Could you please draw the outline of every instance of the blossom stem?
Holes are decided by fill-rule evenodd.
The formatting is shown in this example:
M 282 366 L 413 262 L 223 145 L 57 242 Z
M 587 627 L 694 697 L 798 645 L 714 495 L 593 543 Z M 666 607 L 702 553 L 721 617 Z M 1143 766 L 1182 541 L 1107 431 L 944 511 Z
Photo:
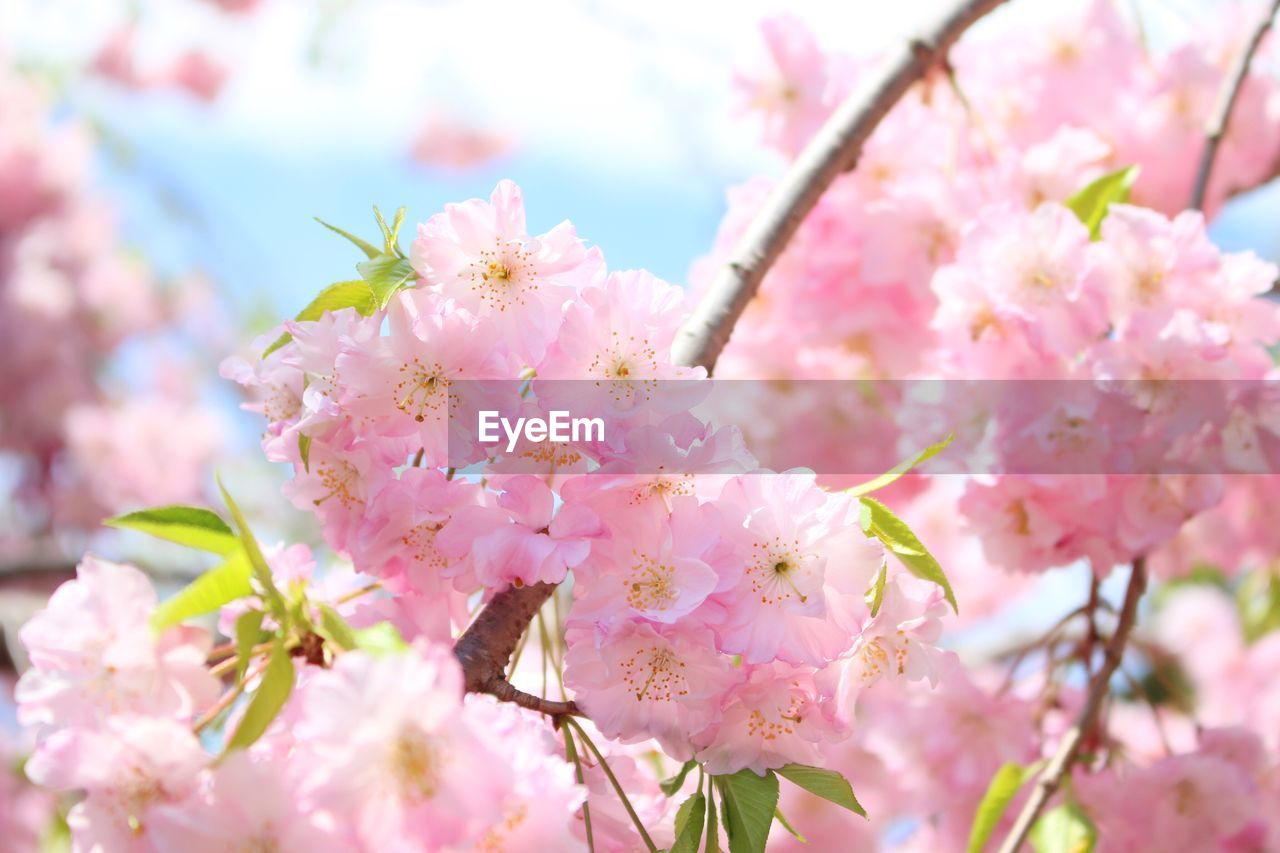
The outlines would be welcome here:
M 193 732 L 197 735 L 210 725 L 221 713 L 231 706 L 244 691 L 249 681 L 265 669 L 267 661 L 262 661 L 252 672 L 246 673 L 245 677 L 241 679 L 212 706 L 196 720 L 193 726 Z
M 382 581 L 376 581 L 366 586 L 352 591 L 336 598 L 333 602 L 334 606 L 344 604 L 361 597 L 367 594 L 378 590 L 382 588 Z
M 576 781 L 585 787 L 585 778 L 582 767 L 581 760 L 574 742 L 574 734 L 567 725 L 563 730 L 566 755 L 575 767 Z M 585 798 L 582 805 L 583 816 L 587 838 L 588 853 L 595 853 L 594 839 L 589 808 L 589 804 Z
M 955 0 L 938 19 L 885 58 L 879 70 L 838 107 L 793 162 L 745 233 L 678 335 L 672 351 L 678 364 L 703 366 L 711 372 L 735 324 L 759 288 L 763 278 L 828 187 L 840 174 L 853 169 L 868 138 L 895 104 L 945 58 L 947 51 L 966 29 L 1005 0 Z
M 1074 724 L 1064 735 L 1055 754 L 1039 776 L 1031 793 L 1004 842 L 999 849 L 999 853 L 1017 853 L 1031 829 L 1077 759 L 1084 739 L 1093 730 L 1104 699 L 1108 695 L 1111 678 L 1120 666 L 1129 636 L 1136 622 L 1138 605 L 1147 586 L 1146 558 L 1141 556 L 1134 560 L 1117 626 L 1105 648 L 1104 658 L 1098 670 L 1091 678 L 1085 701 Z
M 607 777 L 640 835 L 649 853 L 657 853 L 657 848 L 644 826 L 620 783 L 612 771 L 606 759 L 576 720 L 566 716 L 565 723 L 573 729 L 599 761 L 599 765 Z
M 1228 128 L 1233 109 L 1248 73 L 1252 60 L 1280 10 L 1280 0 L 1272 0 L 1262 17 L 1258 21 L 1250 38 L 1241 52 L 1219 91 L 1211 117 L 1206 127 L 1205 145 L 1199 163 L 1191 198 L 1188 205 L 1189 209 L 1199 210 L 1203 207 L 1215 159 L 1222 140 Z

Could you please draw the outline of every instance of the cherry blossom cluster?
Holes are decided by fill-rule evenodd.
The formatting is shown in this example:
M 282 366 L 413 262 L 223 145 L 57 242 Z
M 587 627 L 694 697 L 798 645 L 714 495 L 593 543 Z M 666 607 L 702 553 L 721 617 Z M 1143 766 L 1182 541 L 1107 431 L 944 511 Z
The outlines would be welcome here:
M 667 352 L 683 314 L 682 291 L 643 272 L 607 272 L 598 250 L 585 248 L 567 222 L 537 237 L 527 233 L 521 193 L 503 181 L 490 198 L 451 205 L 421 226 L 409 256 L 418 282 L 366 317 L 349 308 L 285 326 L 292 339 L 263 359 L 229 361 L 225 371 L 254 389 L 268 424 L 264 446 L 269 458 L 292 463 L 295 477 L 285 488 L 297 506 L 316 512 L 329 545 L 396 594 L 389 604 L 402 631 L 444 641 L 465 625 L 469 596 L 573 577 L 573 604 L 567 616 L 565 686 L 604 735 L 627 742 L 655 739 L 673 759 L 699 757 L 714 774 L 819 761 L 817 745 L 841 734 L 857 691 L 884 676 L 932 677 L 943 605 L 940 591 L 886 566 L 884 548 L 861 530 L 856 499 L 820 488 L 808 472 L 719 475 L 727 462 L 750 469 L 750 459 L 734 427 L 713 429 L 644 395 L 647 381 L 698 377 L 703 372 L 673 365 Z M 573 379 L 604 383 L 622 412 L 608 440 L 556 447 L 566 458 L 545 477 L 488 470 L 484 480 L 440 470 L 450 462 L 450 389 L 467 380 L 528 378 L 532 392 Z M 881 570 L 890 572 L 874 618 L 866 596 Z
M 955 417 L 922 425 L 892 384 L 871 385 L 883 405 L 850 407 L 813 390 L 798 399 L 784 382 L 781 405 L 834 462 L 830 470 L 863 470 L 862 455 L 898 441 L 906 454 L 956 431 L 966 460 L 981 436 L 962 434 L 975 423 L 998 425 L 993 461 L 977 471 L 1047 473 L 1047 463 L 1091 477 L 984 477 L 971 485 L 961 507 L 994 564 L 1014 571 L 1038 571 L 1089 557 L 1100 574 L 1172 538 L 1184 522 L 1218 503 L 1223 489 L 1215 478 L 1139 475 L 1168 472 L 1143 463 L 1141 448 L 1159 431 L 1159 446 L 1176 451 L 1181 472 L 1267 472 L 1276 461 L 1269 404 L 1248 406 L 1230 398 L 1206 404 L 1216 415 L 1212 448 L 1194 437 L 1193 403 L 1157 399 L 1135 383 L 1198 379 L 1243 383 L 1268 378 L 1278 328 L 1275 307 L 1261 298 L 1277 279 L 1275 268 L 1248 255 L 1224 255 L 1209 241 L 1200 215 L 1178 212 L 1187 204 L 1209 109 L 1255 15 L 1241 3 L 1173 49 L 1154 55 L 1116 3 L 1097 0 L 1050 25 L 965 41 L 950 53 L 948 66 L 898 104 L 872 135 L 854 171 L 835 180 L 764 281 L 718 364 L 719 377 L 1017 380 L 1017 389 L 983 404 L 963 398 L 974 388 L 956 389 Z M 863 62 L 824 53 L 801 21 L 784 17 L 765 22 L 762 60 L 737 78 L 746 106 L 763 117 L 765 141 L 790 157 L 867 71 Z M 1280 149 L 1280 87 L 1272 76 L 1258 72 L 1247 77 L 1208 185 L 1207 211 L 1272 176 Z M 694 289 L 706 283 L 769 193 L 773 180 L 761 177 L 732 190 L 716 249 L 693 269 Z M 1097 235 L 1065 207 L 1081 189 L 1129 167 L 1128 205 L 1112 205 Z M 785 441 L 791 423 L 782 419 L 746 436 L 751 447 Z M 1128 389 L 1129 404 L 1104 407 L 1106 383 Z M 1067 380 L 1027 398 L 1030 380 Z M 843 442 L 849 429 L 870 437 L 867 442 Z M 895 486 L 904 498 L 919 484 Z
M 573 843 L 571 814 L 584 798 L 570 767 L 557 754 L 550 729 L 514 706 L 479 697 L 463 698 L 461 671 L 448 646 L 421 642 L 398 653 L 379 657 L 359 650 L 342 655 L 331 668 L 307 667 L 301 672 L 286 711 L 251 749 L 210 755 L 192 727 L 218 696 L 219 682 L 206 666 L 212 638 L 206 630 L 180 625 L 157 634 L 151 627 L 157 596 L 146 577 L 136 568 L 88 558 L 21 633 L 32 662 L 16 688 L 20 720 L 39 740 L 24 769 L 28 778 L 49 789 L 84 794 L 67 818 L 77 849 L 214 851 L 249 845 L 281 850 L 396 848 L 413 838 L 413 849 L 563 849 Z M 276 559 L 282 573 L 306 554 Z
M 947 608 L 943 589 L 887 562 L 885 547 L 865 530 L 857 497 L 823 489 L 807 471 L 723 473 L 751 469 L 751 458 L 733 427 L 714 428 L 647 395 L 654 381 L 704 376 L 671 362 L 668 351 L 684 311 L 681 290 L 642 272 L 610 272 L 567 222 L 540 236 L 527 233 L 521 191 L 505 181 L 489 197 L 451 205 L 422 225 L 408 254 L 388 229 L 384 253 L 364 242 L 371 280 L 325 290 L 328 311 L 286 324 L 248 359 L 229 359 L 223 371 L 246 386 L 266 420 L 267 457 L 293 465 L 287 496 L 317 517 L 327 544 L 357 570 L 320 576 L 305 545 L 240 551 L 214 572 L 231 585 L 241 558 L 267 571 L 221 608 L 220 631 L 236 642 L 214 649 L 209 632 L 173 620 L 139 570 L 89 557 L 22 632 L 31 665 L 16 687 L 20 721 L 37 740 L 25 774 L 41 787 L 84 794 L 67 819 L 79 849 L 220 849 L 232 840 L 285 848 L 380 848 L 410 843 L 410 849 L 566 849 L 590 837 L 598 849 L 631 849 L 641 840 L 631 811 L 642 812 L 655 838 L 671 841 L 671 816 L 646 756 L 698 762 L 706 774 L 721 775 L 824 763 L 823 747 L 851 736 L 856 705 L 883 683 L 934 681 L 953 658 L 935 646 Z M 556 735 L 545 717 L 486 696 L 467 695 L 452 645 L 482 603 L 507 590 L 565 582 L 567 611 L 534 646 L 554 663 L 583 720 L 562 726 L 600 737 L 604 750 L 568 762 L 559 755 L 578 737 Z M 615 414 L 609 437 L 560 447 L 546 476 L 516 473 L 455 438 L 448 408 L 467 381 L 520 380 L 531 408 L 571 378 L 600 389 Z M 206 520 L 197 541 L 227 555 L 227 529 L 203 510 L 181 511 Z M 412 274 L 378 304 L 381 266 L 408 267 Z M 511 664 L 514 683 L 533 692 L 532 655 Z M 381 629 L 396 639 L 381 648 L 355 638 Z M 620 778 L 631 792 L 624 808 L 613 789 Z

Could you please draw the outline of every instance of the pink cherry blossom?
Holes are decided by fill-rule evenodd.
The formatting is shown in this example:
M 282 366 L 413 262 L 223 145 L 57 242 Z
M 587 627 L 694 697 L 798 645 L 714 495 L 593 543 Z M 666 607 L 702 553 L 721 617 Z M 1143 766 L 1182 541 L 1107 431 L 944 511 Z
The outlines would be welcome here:
M 27 773 L 38 783 L 60 791 L 83 790 L 86 798 L 73 807 L 67 819 L 77 849 L 140 851 L 152 849 L 149 831 L 151 811 L 164 805 L 180 803 L 195 793 L 199 772 L 210 760 L 186 725 L 160 718 L 121 715 L 108 718 L 102 730 L 68 728 L 58 731 L 42 744 L 27 764 Z
M 426 284 L 463 309 L 482 316 L 493 315 L 515 355 L 527 365 L 536 365 L 559 327 L 561 304 L 579 287 L 589 282 L 599 260 L 582 246 L 572 225 L 565 221 L 545 234 L 533 237 L 527 231 L 522 193 L 513 182 L 501 181 L 487 202 L 477 199 L 449 206 L 420 227 L 411 254 L 415 270 Z
M 558 583 L 565 578 L 567 571 L 582 562 L 590 552 L 591 540 L 603 534 L 599 520 L 588 508 L 566 506 L 553 514 L 554 496 L 550 489 L 536 477 L 524 475 L 504 479 L 502 492 L 491 506 L 468 505 L 458 508 L 436 537 L 436 546 L 445 557 L 460 562 L 487 588 L 500 588 L 506 584 L 529 585 L 541 582 Z
M 849 648 L 856 631 L 858 616 L 867 608 L 862 597 L 885 558 L 882 547 L 863 536 L 852 501 L 828 494 L 815 486 L 812 474 L 792 472 L 778 476 L 747 475 L 730 482 L 721 498 L 726 519 L 724 536 L 735 544 L 745 567 L 736 586 L 715 598 L 727 610 L 723 622 L 716 627 L 724 651 L 741 654 L 748 663 L 765 663 L 775 658 L 795 663 L 826 664 Z
M 697 739 L 703 745 L 696 755 L 710 774 L 734 773 L 746 767 L 761 776 L 768 770 L 792 763 L 821 764 L 820 743 L 836 739 L 839 728 L 833 718 L 832 702 L 818 690 L 811 671 L 783 664 L 768 664 L 750 668 L 742 682 L 725 701 L 722 721 Z
M 157 638 L 148 624 L 157 596 L 146 576 L 132 566 L 114 564 L 87 556 L 77 569 L 77 579 L 59 587 L 45 608 L 22 628 L 22 637 L 32 664 L 15 688 L 21 723 L 48 731 L 70 727 L 99 728 L 113 714 L 144 714 L 187 721 L 216 698 L 217 684 L 204 667 L 210 640 L 206 632 L 191 627 L 170 628 Z
M 722 697 L 740 678 L 726 657 L 715 651 L 714 638 L 708 629 L 680 624 L 665 626 L 630 620 L 604 630 L 581 629 L 582 633 L 571 637 L 566 658 L 565 681 L 578 702 L 605 737 L 629 743 L 655 738 L 667 754 L 678 760 L 686 760 L 693 755 L 692 739 L 719 719 Z

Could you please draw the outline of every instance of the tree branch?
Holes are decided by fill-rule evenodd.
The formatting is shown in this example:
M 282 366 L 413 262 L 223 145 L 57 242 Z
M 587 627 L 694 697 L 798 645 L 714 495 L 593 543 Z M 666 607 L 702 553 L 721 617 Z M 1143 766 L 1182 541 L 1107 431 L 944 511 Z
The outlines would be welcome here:
M 840 105 L 798 157 L 747 230 L 737 248 L 674 342 L 672 359 L 680 365 L 702 365 L 711 371 L 735 324 L 766 273 L 821 196 L 839 174 L 854 168 L 865 142 L 892 107 L 945 56 L 948 49 L 968 27 L 1006 0 L 957 0 L 946 14 L 887 58 L 881 69 L 857 92 Z M 463 667 L 467 691 L 489 694 L 553 716 L 579 713 L 573 702 L 550 702 L 517 690 L 507 681 L 504 670 L 522 634 L 555 587 L 542 583 L 504 590 L 493 598 L 455 645 L 455 654 Z
M 893 106 L 942 59 L 963 31 L 1006 0 L 958 0 L 936 21 L 890 55 L 870 78 L 838 107 L 789 168 L 761 210 L 757 213 L 708 291 L 676 338 L 673 351 L 676 363 L 705 366 L 710 373 L 729 338 L 732 328 L 759 288 L 763 278 L 828 187 L 842 173 L 853 169 L 868 138 Z
M 513 702 L 523 707 L 553 716 L 577 714 L 578 710 L 572 702 L 549 701 L 518 690 L 507 680 L 505 670 L 520 638 L 542 606 L 556 590 L 556 584 L 538 583 L 531 585 L 509 587 L 493 597 L 455 644 L 454 653 L 463 667 L 466 691 L 493 695 L 503 701 Z
M 1064 735 L 1055 754 L 1038 778 L 1030 797 L 1024 805 L 1012 829 L 999 849 L 999 853 L 1015 853 L 1021 847 L 1032 827 L 1077 759 L 1084 738 L 1093 730 L 1103 701 L 1109 692 L 1110 681 L 1122 661 L 1127 642 L 1135 624 L 1139 602 L 1146 588 L 1147 576 L 1145 557 L 1138 557 L 1134 562 L 1117 625 L 1105 649 L 1104 659 L 1099 669 L 1090 680 L 1085 702 L 1074 724 Z
M 1272 0 L 1267 10 L 1257 23 L 1249 41 L 1238 57 L 1218 94 L 1210 120 L 1206 127 L 1206 140 L 1197 171 L 1193 192 L 1188 207 L 1197 211 L 1203 207 L 1214 162 L 1221 142 L 1226 133 L 1234 106 L 1248 73 L 1252 60 L 1280 9 L 1280 0 Z

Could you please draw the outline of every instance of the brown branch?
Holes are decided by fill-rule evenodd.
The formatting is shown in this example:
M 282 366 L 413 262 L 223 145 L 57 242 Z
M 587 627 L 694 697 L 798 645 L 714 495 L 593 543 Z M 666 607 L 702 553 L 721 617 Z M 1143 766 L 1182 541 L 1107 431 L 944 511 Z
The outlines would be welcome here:
M 1280 9 L 1280 0 L 1273 0 L 1267 10 L 1257 23 L 1251 37 L 1238 57 L 1218 94 L 1212 115 L 1206 129 L 1206 140 L 1197 171 L 1189 208 L 1195 210 L 1203 208 L 1215 158 L 1221 142 L 1227 131 L 1233 108 L 1247 76 L 1252 60 Z
M 677 364 L 701 365 L 711 372 L 735 324 L 759 288 L 763 278 L 825 191 L 841 173 L 853 169 L 868 138 L 893 106 L 940 62 L 963 31 L 1006 0 L 958 0 L 936 21 L 887 57 L 876 73 L 840 105 L 794 161 L 761 210 L 757 213 L 708 291 L 678 335 L 672 351 Z
M 495 595 L 454 645 L 454 653 L 463 668 L 466 691 L 491 694 L 503 701 L 513 702 L 521 706 L 553 716 L 579 713 L 572 702 L 549 701 L 518 690 L 506 679 L 505 669 L 521 637 L 541 607 L 553 595 L 556 585 L 547 583 L 510 587 Z
M 1090 680 L 1085 702 L 1074 724 L 1064 735 L 1055 754 L 1040 775 L 1031 794 L 1018 816 L 1012 829 L 999 849 L 999 853 L 1015 853 L 1021 847 L 1032 827 L 1077 759 L 1084 739 L 1093 730 L 1104 699 L 1109 693 L 1110 681 L 1122 661 L 1127 642 L 1136 621 L 1138 605 L 1146 587 L 1147 577 L 1145 557 L 1139 557 L 1134 561 L 1118 623 L 1105 649 L 1104 661 Z

